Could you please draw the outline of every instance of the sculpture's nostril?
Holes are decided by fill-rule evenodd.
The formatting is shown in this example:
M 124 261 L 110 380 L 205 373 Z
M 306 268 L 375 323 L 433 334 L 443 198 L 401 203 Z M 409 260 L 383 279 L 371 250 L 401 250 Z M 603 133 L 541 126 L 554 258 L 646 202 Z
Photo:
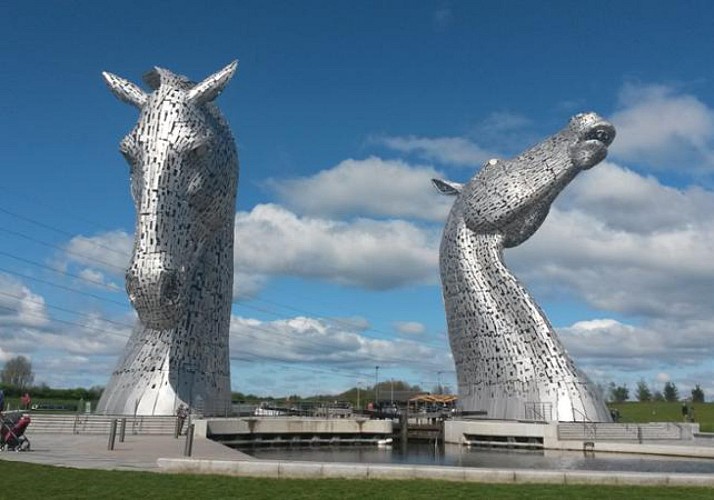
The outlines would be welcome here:
M 595 135 L 597 139 L 604 143 L 608 143 L 610 139 L 609 133 L 607 131 L 603 130 L 598 130 Z
M 607 124 L 600 124 L 591 130 L 587 135 L 586 139 L 594 139 L 599 141 L 608 146 L 613 142 L 615 135 L 615 128 Z

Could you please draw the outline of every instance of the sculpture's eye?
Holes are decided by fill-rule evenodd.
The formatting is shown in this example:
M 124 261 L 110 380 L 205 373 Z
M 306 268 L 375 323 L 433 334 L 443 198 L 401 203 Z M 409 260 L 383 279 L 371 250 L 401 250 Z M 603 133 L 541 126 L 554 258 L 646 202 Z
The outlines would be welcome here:
M 207 155 L 209 148 L 207 143 L 204 142 L 197 145 L 186 153 L 186 161 L 189 163 L 199 162 Z
M 129 134 L 120 143 L 119 150 L 129 165 L 133 168 L 137 158 L 137 145 L 133 135 Z

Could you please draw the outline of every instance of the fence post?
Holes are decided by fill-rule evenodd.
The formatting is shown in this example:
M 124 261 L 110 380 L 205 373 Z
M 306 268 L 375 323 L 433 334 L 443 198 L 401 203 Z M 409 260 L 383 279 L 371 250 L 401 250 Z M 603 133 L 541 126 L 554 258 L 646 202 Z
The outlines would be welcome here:
M 114 450 L 115 441 L 117 428 L 117 419 L 113 419 L 111 422 L 110 429 L 108 445 L 108 450 Z
M 122 418 L 120 423 L 119 440 L 120 442 L 124 442 L 125 440 L 126 426 L 126 418 Z
M 186 435 L 186 441 L 184 451 L 184 456 L 192 456 L 192 450 L 195 424 L 191 423 L 188 427 Z

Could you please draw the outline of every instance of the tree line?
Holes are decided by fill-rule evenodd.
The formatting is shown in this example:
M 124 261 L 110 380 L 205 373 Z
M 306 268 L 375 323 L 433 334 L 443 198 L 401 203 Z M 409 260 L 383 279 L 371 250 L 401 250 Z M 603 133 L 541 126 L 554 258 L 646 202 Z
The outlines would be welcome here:
M 689 399 L 694 403 L 704 403 L 705 397 L 703 389 L 697 384 L 692 388 L 689 396 L 681 396 L 679 390 L 674 382 L 669 381 L 664 384 L 662 390 L 652 390 L 644 380 L 640 380 L 634 392 L 634 399 L 641 402 L 655 401 L 676 402 L 682 399 Z M 619 403 L 626 401 L 630 399 L 630 390 L 626 384 L 617 386 L 614 382 L 610 382 L 606 395 L 609 401 Z
M 17 398 L 28 392 L 34 399 L 56 399 L 93 401 L 98 400 L 104 388 L 97 385 L 88 389 L 83 388 L 65 389 L 53 389 L 44 384 L 34 386 L 34 374 L 31 361 L 23 356 L 17 356 L 7 361 L 0 373 L 0 385 L 6 397 Z

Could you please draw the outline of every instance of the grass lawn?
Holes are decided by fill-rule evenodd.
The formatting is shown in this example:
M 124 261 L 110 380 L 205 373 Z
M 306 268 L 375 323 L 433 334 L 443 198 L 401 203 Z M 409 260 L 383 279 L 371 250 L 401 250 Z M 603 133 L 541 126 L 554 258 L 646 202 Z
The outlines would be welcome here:
M 611 403 L 607 405 L 611 408 L 619 410 L 620 414 L 620 421 L 624 423 L 667 422 L 683 422 L 682 412 L 682 402 L 625 402 L 623 403 Z M 700 423 L 700 429 L 704 432 L 714 432 L 714 403 L 695 403 L 693 405 L 695 422 Z
M 714 496 L 714 490 L 706 488 L 601 486 L 583 485 L 496 485 L 418 480 L 403 481 L 391 480 L 344 480 L 336 479 L 306 480 L 268 479 L 197 475 L 173 475 L 144 472 L 85 470 L 53 467 L 0 460 L 0 475 L 6 484 L 0 491 L 0 499 L 30 498 L 65 499 L 150 499 L 154 500 L 205 499 L 338 499 L 342 500 L 371 498 L 436 500 L 443 498 L 532 499 L 552 499 L 575 498 L 579 500 L 596 499 L 660 499 L 685 498 L 689 500 L 710 499 Z

